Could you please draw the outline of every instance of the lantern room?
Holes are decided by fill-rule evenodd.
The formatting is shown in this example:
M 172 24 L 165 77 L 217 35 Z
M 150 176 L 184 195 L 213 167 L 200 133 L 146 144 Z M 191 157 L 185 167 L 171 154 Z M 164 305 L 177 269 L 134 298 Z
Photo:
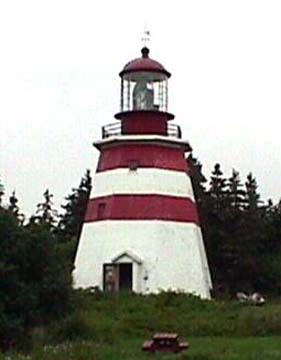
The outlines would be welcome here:
M 143 56 L 141 57 L 129 62 L 120 73 L 121 81 L 121 112 L 140 111 L 156 111 L 167 112 L 168 108 L 168 78 L 170 77 L 170 73 L 158 62 L 149 58 L 149 49 L 145 46 L 141 51 Z

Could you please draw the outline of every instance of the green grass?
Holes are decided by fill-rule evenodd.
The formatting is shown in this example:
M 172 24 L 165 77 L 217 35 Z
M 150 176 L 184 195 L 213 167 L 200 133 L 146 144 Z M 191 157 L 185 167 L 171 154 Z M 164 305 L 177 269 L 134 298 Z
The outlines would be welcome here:
M 263 307 L 246 306 L 232 301 L 203 301 L 195 297 L 182 294 L 168 293 L 146 296 L 122 294 L 111 296 L 86 292 L 75 292 L 73 301 L 75 310 L 69 317 L 51 324 L 45 328 L 33 329 L 33 349 L 29 355 L 31 359 L 58 360 L 93 360 L 184 359 L 209 359 L 238 360 L 281 359 L 281 305 L 277 302 L 269 302 Z M 149 339 L 154 333 L 165 331 L 177 332 L 190 343 L 190 349 L 178 355 L 160 354 L 146 354 L 141 351 L 141 346 L 144 340 Z M 16 360 L 25 358 L 17 354 L 5 354 L 0 359 Z
M 54 346 L 47 346 L 38 348 L 33 351 L 29 359 L 40 360 L 135 360 L 146 360 L 153 359 L 172 360 L 170 359 L 179 360 L 189 359 L 196 360 L 274 360 L 281 360 L 281 337 L 254 337 L 237 338 L 215 337 L 190 337 L 188 339 L 191 345 L 190 349 L 178 355 L 170 354 L 149 354 L 143 353 L 140 349 L 143 339 L 121 339 L 115 343 L 105 345 L 89 342 L 82 341 L 70 343 L 66 343 Z M 9 359 L 13 360 L 26 359 L 26 357 L 17 355 L 9 355 Z M 6 357 L 0 357 L 0 359 L 8 359 L 6 354 Z

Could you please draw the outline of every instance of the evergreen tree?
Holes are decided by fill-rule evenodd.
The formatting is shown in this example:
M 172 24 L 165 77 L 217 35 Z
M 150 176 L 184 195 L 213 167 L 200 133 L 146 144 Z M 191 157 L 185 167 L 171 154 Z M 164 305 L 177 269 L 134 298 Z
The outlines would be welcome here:
M 19 208 L 17 204 L 18 204 L 18 200 L 16 196 L 15 191 L 13 191 L 11 196 L 9 198 L 9 204 L 8 209 L 17 216 L 19 212 Z
M 0 208 L 2 205 L 3 197 L 5 193 L 3 184 L 1 182 L 1 178 L 0 180 Z
M 215 164 L 214 169 L 211 176 L 209 189 L 205 195 L 203 209 L 204 207 L 203 230 L 208 256 L 213 282 L 215 293 L 221 292 L 224 286 L 224 272 L 225 272 L 223 259 L 224 233 L 224 223 L 226 199 L 226 180 L 224 177 L 219 164 Z
M 264 263 L 262 255 L 264 251 L 265 233 L 265 210 L 264 206 L 261 206 L 260 195 L 258 192 L 258 187 L 256 179 L 253 177 L 252 173 L 249 173 L 245 183 L 245 195 L 243 219 L 244 223 L 244 236 L 245 248 L 248 253 L 247 256 L 247 260 L 250 266 L 247 270 L 251 279 L 252 276 L 251 284 L 253 288 L 258 286 L 258 280 L 262 275 Z
M 24 216 L 20 211 L 18 204 L 18 200 L 16 196 L 15 192 L 14 190 L 9 198 L 8 210 L 12 213 L 13 213 L 16 218 L 20 222 L 18 223 L 23 224 L 24 220 Z
M 216 215 L 220 218 L 224 215 L 224 210 L 226 203 L 226 198 L 227 192 L 226 188 L 227 186 L 227 182 L 225 178 L 223 176 L 223 172 L 221 171 L 220 164 L 216 163 L 214 167 L 211 178 L 210 185 L 209 193 L 211 197 L 213 204 L 213 209 Z
M 260 202 L 260 196 L 257 192 L 257 183 L 251 172 L 247 175 L 247 180 L 245 184 L 246 191 L 245 192 L 245 206 L 246 210 L 253 212 L 254 212 L 258 209 Z
M 266 207 L 266 214 L 270 216 L 274 210 L 274 204 L 272 200 L 273 199 L 268 199 Z
M 263 271 L 262 276 L 260 280 L 260 286 L 267 291 L 275 295 L 281 296 L 281 285 L 280 281 L 281 275 L 281 199 L 278 204 L 274 205 L 270 199 L 265 209 L 265 214 L 263 224 L 264 225 L 262 234 L 263 234 L 262 241 L 263 239 L 261 254 L 259 258 L 263 263 Z
M 30 329 L 34 326 L 41 326 L 52 319 L 64 316 L 69 309 L 71 288 L 71 275 L 69 264 L 60 254 L 57 250 L 55 236 L 50 227 L 43 223 L 32 223 L 27 226 L 20 226 L 14 214 L 8 209 L 0 208 L 0 244 L 1 248 L 0 259 L 0 349 L 8 350 L 15 346 L 26 346 L 30 340 Z
M 242 188 L 243 186 L 240 181 L 239 172 L 237 172 L 234 168 L 232 171 L 232 176 L 228 179 L 227 190 L 227 195 L 228 205 L 233 209 L 238 210 L 242 210 L 244 202 L 245 191 Z
M 190 177 L 198 210 L 201 226 L 202 233 L 209 265 L 212 279 L 216 274 L 216 268 L 217 246 L 216 225 L 214 225 L 213 210 L 210 195 L 206 189 L 207 178 L 205 176 L 202 171 L 202 165 L 191 153 L 190 156 L 186 159 Z
M 24 275 L 24 281 L 32 287 L 33 295 L 36 300 L 36 305 L 37 311 L 33 311 L 29 320 L 30 324 L 35 324 L 48 320 L 49 317 L 58 317 L 63 315 L 68 309 L 69 298 L 70 294 L 72 281 L 71 274 L 71 265 L 68 260 L 63 257 L 57 247 L 57 241 L 56 236 L 49 226 L 43 223 L 31 224 L 24 229 L 24 237 L 25 257 L 20 256 L 18 260 Z
M 239 286 L 237 273 L 238 275 L 239 262 L 241 258 L 241 223 L 244 198 L 244 192 L 240 181 L 239 174 L 236 170 L 232 170 L 232 175 L 227 181 L 224 177 L 219 164 L 216 164 L 212 173 L 209 192 L 212 200 L 211 205 L 212 211 L 210 215 L 209 220 L 212 224 L 210 228 L 216 244 L 216 248 L 213 252 L 214 260 L 214 275 L 215 285 L 224 292 L 234 293 Z
M 44 224 L 53 229 L 54 228 L 57 221 L 57 210 L 54 209 L 52 200 L 53 196 L 49 191 L 47 188 L 43 195 L 44 196 L 44 200 L 43 202 L 38 204 L 37 206 L 36 215 L 33 215 L 30 220 L 31 223 Z
M 226 203 L 224 221 L 224 235 L 223 256 L 225 263 L 226 274 L 228 278 L 227 281 L 231 291 L 235 291 L 236 289 L 239 277 L 238 274 L 239 263 L 241 259 L 243 251 L 243 244 L 241 230 L 243 216 L 242 212 L 244 200 L 244 191 L 241 184 L 239 174 L 234 168 L 232 171 L 232 176 L 228 179 L 227 188 Z
M 223 250 L 226 270 L 227 282 L 231 288 L 232 293 L 243 290 L 246 291 L 256 291 L 259 287 L 259 283 L 263 270 L 263 262 L 261 256 L 262 250 L 261 246 L 264 229 L 261 209 L 259 207 L 259 195 L 257 191 L 257 183 L 252 174 L 248 175 L 245 185 L 245 190 L 243 190 L 240 181 L 238 172 L 234 170 L 228 184 L 228 205 L 225 218 L 225 227 L 227 235 L 225 241 L 225 245 Z
M 3 208 L 0 208 L 0 244 L 1 248 L 0 257 L 0 306 L 1 312 L 0 319 L 0 349 L 7 350 L 12 347 L 14 342 L 22 339 L 24 335 L 24 319 L 23 314 L 17 307 L 22 290 L 23 290 L 19 280 L 19 273 L 16 259 L 19 246 L 20 234 L 18 230 L 18 224 L 15 217 L 7 210 Z
M 207 179 L 206 178 L 202 172 L 202 165 L 198 160 L 197 158 L 193 157 L 192 152 L 186 160 L 189 171 L 193 189 L 196 201 L 198 206 L 200 207 L 200 205 L 204 203 L 204 201 L 206 194 L 206 188 L 205 184 L 207 183 Z
M 82 227 L 87 206 L 92 186 L 92 182 L 89 169 L 87 170 L 84 177 L 81 180 L 78 188 L 72 189 L 72 193 L 65 198 L 67 202 L 62 207 L 65 211 L 60 220 L 58 228 L 59 228 L 60 237 L 65 241 L 73 239 L 73 238 L 78 239 L 81 233 Z
M 265 220 L 266 228 L 266 237 L 264 247 L 264 251 L 268 253 L 274 254 L 277 251 L 281 251 L 281 199 L 278 204 L 274 205 L 273 206 L 271 202 L 267 209 L 267 215 Z
M 87 170 L 85 176 L 81 180 L 78 188 L 72 189 L 72 193 L 66 197 L 66 204 L 62 206 L 65 212 L 61 215 L 59 224 L 58 225 L 57 233 L 61 244 L 61 250 L 65 257 L 69 258 L 72 263 L 74 262 L 75 256 L 77 249 L 78 243 L 82 229 L 84 219 L 90 194 L 92 185 L 92 182 L 89 169 Z

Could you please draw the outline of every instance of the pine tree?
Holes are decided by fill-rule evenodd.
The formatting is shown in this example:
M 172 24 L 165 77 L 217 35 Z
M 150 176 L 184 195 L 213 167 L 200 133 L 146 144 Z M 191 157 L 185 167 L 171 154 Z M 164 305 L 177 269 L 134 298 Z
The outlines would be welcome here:
M 204 210 L 205 209 L 204 225 L 203 225 L 205 241 L 208 253 L 210 266 L 212 275 L 215 293 L 219 293 L 224 290 L 225 265 L 223 257 L 223 252 L 225 240 L 225 233 L 224 224 L 226 200 L 226 180 L 224 177 L 219 164 L 215 164 L 214 169 L 211 176 L 209 189 L 205 198 Z
M 242 188 L 243 186 L 241 182 L 240 181 L 239 172 L 237 172 L 234 168 L 232 171 L 232 175 L 228 180 L 227 188 L 228 187 L 227 193 L 228 205 L 233 209 L 238 210 L 242 210 L 243 208 L 245 192 Z
M 9 198 L 8 210 L 14 215 L 19 222 L 19 224 L 23 224 L 24 220 L 24 216 L 20 211 L 18 204 L 18 199 L 17 199 L 15 191 L 14 190 Z
M 261 206 L 262 202 L 260 199 L 260 195 L 258 192 L 258 187 L 256 179 L 253 177 L 252 173 L 249 173 L 246 180 L 245 185 L 245 190 L 244 213 L 243 213 L 246 224 L 247 230 L 247 234 L 250 234 L 249 241 L 249 247 L 254 248 L 254 252 L 261 252 L 263 248 L 261 248 L 265 231 L 265 226 L 266 210 L 264 206 Z M 253 255 L 253 250 L 251 252 Z M 257 257 L 259 255 L 256 253 Z
M 244 192 L 240 181 L 239 174 L 236 170 L 232 170 L 232 175 L 227 181 L 224 177 L 219 164 L 216 164 L 211 176 L 210 187 L 210 191 L 212 212 L 209 218 L 212 225 L 210 228 L 216 244 L 216 248 L 213 252 L 214 260 L 214 276 L 216 284 L 219 288 L 232 294 L 236 291 L 239 286 L 239 279 L 238 275 L 239 268 L 239 264 L 242 254 L 242 217 L 244 198 Z
M 217 216 L 222 217 L 224 213 L 224 209 L 226 204 L 226 196 L 227 192 L 226 187 L 227 185 L 226 180 L 223 176 L 223 172 L 221 171 L 220 164 L 216 163 L 214 167 L 211 178 L 210 185 L 209 193 L 213 202 L 213 209 Z
M 84 177 L 83 176 L 81 180 L 78 188 L 73 188 L 72 193 L 65 198 L 67 203 L 61 207 L 66 211 L 61 217 L 58 227 L 59 229 L 60 237 L 65 241 L 73 239 L 73 238 L 78 239 L 80 236 L 90 193 L 91 192 L 92 182 L 89 169 L 87 170 Z
M 69 309 L 71 288 L 71 272 L 69 268 L 69 263 L 62 258 L 57 250 L 57 245 L 51 228 L 43 223 L 34 223 L 27 226 L 20 226 L 14 214 L 8 209 L 0 208 L 0 244 L 1 248 L 0 257 L 0 307 L 1 311 L 0 318 L 0 350 L 10 350 L 14 345 L 18 347 L 29 342 L 32 327 L 45 325 L 52 319 L 64 316 Z
M 202 233 L 209 265 L 212 278 L 214 277 L 217 252 L 217 246 L 216 225 L 214 225 L 213 210 L 211 203 L 210 195 L 206 189 L 207 180 L 202 171 L 202 165 L 191 153 L 190 156 L 186 159 L 190 178 L 192 183 L 200 220 Z
M 269 215 L 273 212 L 271 211 L 274 211 L 274 204 L 272 200 L 273 199 L 268 199 L 266 207 L 267 212 Z
M 249 211 L 254 212 L 258 209 L 260 202 L 260 196 L 257 192 L 257 182 L 255 178 L 253 176 L 251 172 L 247 175 L 247 180 L 245 184 L 246 191 L 245 192 L 245 208 Z
M 3 184 L 1 182 L 1 178 L 0 180 L 0 208 L 2 205 L 3 197 L 5 193 Z
M 43 202 L 38 204 L 37 206 L 36 215 L 33 215 L 30 220 L 30 223 L 44 224 L 53 229 L 54 228 L 57 221 L 57 210 L 54 209 L 52 200 L 53 196 L 49 191 L 47 188 L 43 195 L 44 196 L 44 200 Z
M 207 180 L 202 171 L 202 165 L 198 160 L 197 158 L 193 157 L 192 152 L 186 160 L 192 184 L 197 205 L 200 207 L 200 206 L 204 201 L 204 199 L 206 195 L 206 188 L 205 184 L 207 183 Z
M 82 229 L 83 224 L 92 185 L 91 182 L 90 170 L 87 170 L 85 176 L 82 178 L 78 188 L 72 189 L 72 193 L 66 197 L 66 204 L 62 206 L 65 212 L 60 216 L 60 220 L 58 226 L 57 232 L 58 238 L 61 244 L 61 248 L 64 257 L 68 258 L 71 263 L 74 263 L 75 256 L 77 249 L 78 243 Z
M 266 226 L 266 237 L 264 245 L 264 252 L 273 254 L 277 251 L 281 251 L 281 199 L 278 204 L 274 205 L 273 206 L 271 202 L 267 210 L 267 215 L 265 220 Z
M 19 211 L 19 208 L 17 204 L 18 204 L 18 200 L 16 196 L 15 192 L 14 190 L 9 198 L 9 202 L 8 209 L 17 216 Z
M 263 265 L 261 277 L 259 278 L 260 287 L 273 294 L 279 296 L 281 295 L 281 285 L 280 281 L 281 275 L 281 209 L 281 201 L 277 204 L 273 204 L 272 200 L 269 200 L 267 205 L 263 207 L 262 216 L 263 226 L 261 234 L 261 242 L 260 251 L 258 255 L 258 261 Z
M 259 285 L 263 270 L 264 264 L 262 245 L 265 230 L 264 228 L 263 211 L 259 204 L 260 204 L 258 190 L 258 186 L 256 180 L 250 172 L 245 183 L 245 190 L 243 194 L 243 200 L 241 203 L 239 217 L 236 227 L 237 242 L 238 254 L 236 275 L 237 279 L 236 283 L 248 291 L 260 290 Z

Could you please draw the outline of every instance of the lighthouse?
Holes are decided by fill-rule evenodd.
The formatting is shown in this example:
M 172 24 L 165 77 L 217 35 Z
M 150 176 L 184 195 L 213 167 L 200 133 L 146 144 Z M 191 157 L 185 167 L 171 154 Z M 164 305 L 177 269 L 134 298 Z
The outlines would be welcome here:
M 115 292 L 125 290 L 146 294 L 171 290 L 197 294 L 203 298 L 209 298 L 212 285 L 193 191 L 186 156 L 191 150 L 189 142 L 182 139 L 180 127 L 172 123 L 175 116 L 168 111 L 168 80 L 171 75 L 164 66 L 150 57 L 148 47 L 141 49 L 141 56 L 127 63 L 119 74 L 121 79 L 121 92 L 120 111 L 115 116 L 116 122 L 102 127 L 102 138 L 94 142 L 94 146 L 100 153 L 99 159 L 93 182 L 93 189 L 90 197 L 78 246 L 73 275 L 75 288 L 97 287 L 104 291 Z

